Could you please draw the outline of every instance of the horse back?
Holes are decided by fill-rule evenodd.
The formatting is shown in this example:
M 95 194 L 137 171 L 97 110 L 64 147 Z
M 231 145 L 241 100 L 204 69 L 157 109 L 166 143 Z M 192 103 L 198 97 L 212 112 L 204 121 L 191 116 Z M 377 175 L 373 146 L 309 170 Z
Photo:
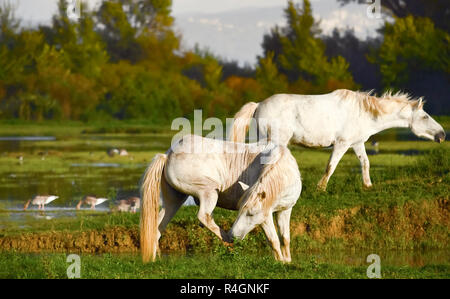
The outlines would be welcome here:
M 342 105 L 337 96 L 331 93 L 322 95 L 305 95 L 279 94 L 272 96 L 260 103 L 254 115 L 257 120 L 260 135 L 268 135 L 276 143 L 284 145 L 291 143 L 299 144 L 310 147 L 325 147 L 333 145 L 340 132 L 345 125 L 347 117 L 351 112 L 346 105 Z

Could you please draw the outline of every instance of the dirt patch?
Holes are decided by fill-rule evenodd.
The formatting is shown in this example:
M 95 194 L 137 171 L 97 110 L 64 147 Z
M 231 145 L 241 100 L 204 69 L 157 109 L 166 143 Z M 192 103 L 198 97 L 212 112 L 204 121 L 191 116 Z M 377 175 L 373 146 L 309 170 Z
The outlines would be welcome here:
M 118 227 L 113 228 L 105 229 L 100 231 L 96 230 L 92 230 L 79 232 L 68 232 L 60 231 L 56 232 L 34 233 L 30 233 L 14 236 L 0 238 L 0 250 L 13 250 L 23 252 L 72 252 L 95 253 L 113 252 L 114 253 L 138 251 L 139 247 L 138 234 L 137 230 Z

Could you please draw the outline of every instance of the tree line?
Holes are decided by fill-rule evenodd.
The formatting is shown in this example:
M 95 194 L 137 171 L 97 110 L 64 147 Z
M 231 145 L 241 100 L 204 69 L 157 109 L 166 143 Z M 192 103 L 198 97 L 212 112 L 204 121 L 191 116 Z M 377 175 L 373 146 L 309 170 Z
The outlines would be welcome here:
M 242 67 L 235 61 L 224 60 L 209 51 L 198 48 L 181 49 L 181 36 L 173 29 L 174 19 L 171 13 L 172 0 L 105 0 L 95 9 L 89 10 L 82 2 L 80 19 L 73 21 L 67 17 L 67 1 L 59 0 L 57 13 L 53 17 L 50 25 L 41 25 L 31 28 L 21 26 L 21 20 L 16 17 L 14 5 L 6 1 L 0 6 L 0 119 L 18 118 L 28 120 L 61 119 L 81 120 L 144 119 L 152 123 L 165 123 L 179 116 L 192 117 L 194 109 L 202 109 L 204 116 L 230 117 L 247 101 L 259 101 L 275 93 L 315 94 L 328 92 L 340 88 L 382 91 L 388 89 L 408 91 L 415 96 L 425 96 L 428 102 L 427 110 L 434 114 L 448 114 L 450 110 L 449 102 L 446 98 L 450 91 L 450 37 L 448 29 L 448 7 L 441 8 L 444 1 L 400 1 L 404 5 L 403 14 L 389 8 L 393 1 L 385 1 L 384 13 L 392 14 L 395 22 L 384 24 L 376 38 L 359 40 L 350 29 L 344 32 L 336 30 L 329 36 L 322 35 L 318 21 L 314 18 L 310 1 L 306 0 L 299 3 L 289 0 L 285 9 L 286 26 L 273 28 L 262 39 L 263 52 L 255 66 Z M 423 3 L 422 11 L 416 7 L 418 2 Z M 352 0 L 337 0 L 344 5 Z

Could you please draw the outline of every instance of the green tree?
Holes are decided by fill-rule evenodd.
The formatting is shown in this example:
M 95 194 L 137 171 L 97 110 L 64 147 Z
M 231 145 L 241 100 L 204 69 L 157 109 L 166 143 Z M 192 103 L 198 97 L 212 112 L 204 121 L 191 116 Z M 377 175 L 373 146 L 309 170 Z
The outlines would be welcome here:
M 47 42 L 61 51 L 64 57 L 64 62 L 69 69 L 73 72 L 82 74 L 87 77 L 91 78 L 95 78 L 101 75 L 101 68 L 108 60 L 108 56 L 104 45 L 98 33 L 94 30 L 95 26 L 92 12 L 88 11 L 86 6 L 81 1 L 81 18 L 77 21 L 71 21 L 67 16 L 67 4 L 65 0 L 59 0 L 58 5 L 58 12 L 53 18 L 51 27 L 42 26 L 40 29 L 46 36 Z
M 130 23 L 121 3 L 114 1 L 103 1 L 97 13 L 97 24 L 101 25 L 100 33 L 107 46 L 108 52 L 112 61 L 116 62 L 120 60 L 128 60 L 134 62 L 140 60 L 142 56 L 141 49 L 136 39 L 136 30 Z
M 427 18 L 409 16 L 405 18 L 397 18 L 394 24 L 386 23 L 385 30 L 384 41 L 376 55 L 371 57 L 371 61 L 378 64 L 383 77 L 383 83 L 386 88 L 394 88 L 398 89 L 406 86 L 412 75 L 419 72 L 428 71 L 443 72 L 447 77 L 450 73 L 450 35 L 446 32 L 436 28 L 431 20 Z
M 399 18 L 403 18 L 410 15 L 430 18 L 437 27 L 448 32 L 450 31 L 450 8 L 448 0 L 382 0 L 380 3 L 384 12 L 391 16 L 395 16 Z M 368 0 L 336 0 L 343 5 L 352 2 L 357 2 L 361 4 L 368 5 Z
M 287 92 L 288 90 L 288 84 L 287 79 L 284 75 L 280 74 L 276 65 L 274 62 L 274 52 L 269 52 L 266 56 L 259 58 L 259 63 L 256 69 L 256 79 L 261 85 L 267 97 L 273 94 Z
M 290 79 L 308 81 L 322 89 L 328 89 L 327 86 L 330 80 L 346 82 L 349 88 L 355 87 L 352 77 L 348 69 L 348 63 L 340 55 L 329 60 L 325 54 L 325 45 L 317 36 L 319 32 L 318 25 L 312 14 L 312 9 L 309 0 L 304 0 L 302 9 L 289 0 L 288 5 L 285 11 L 288 23 L 287 29 L 281 38 L 282 52 L 279 56 L 279 60 L 282 67 L 286 70 Z
M 14 37 L 18 30 L 20 25 L 20 21 L 15 16 L 15 9 L 17 8 L 8 1 L 4 1 L 0 6 L 0 43 L 4 45 L 9 45 L 14 39 Z
M 15 16 L 15 7 L 9 2 L 4 1 L 0 6 L 0 99 L 6 93 L 5 84 L 14 80 L 20 72 L 21 68 L 24 63 L 23 58 L 21 62 L 19 57 L 13 55 L 12 51 L 17 45 L 17 36 L 20 24 L 20 21 Z
M 173 19 L 170 14 L 171 0 L 110 0 L 108 1 L 103 1 L 97 13 L 97 23 L 104 41 L 106 42 L 112 61 L 127 60 L 135 63 L 144 59 L 148 59 L 156 61 L 161 61 L 157 55 L 166 54 L 173 54 L 173 50 L 179 47 L 178 37 L 174 33 L 172 29 Z

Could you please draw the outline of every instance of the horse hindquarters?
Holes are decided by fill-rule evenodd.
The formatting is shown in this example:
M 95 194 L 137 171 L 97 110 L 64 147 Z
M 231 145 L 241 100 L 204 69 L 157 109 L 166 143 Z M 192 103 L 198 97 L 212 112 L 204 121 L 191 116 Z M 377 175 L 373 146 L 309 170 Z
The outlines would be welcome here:
M 187 199 L 188 195 L 182 193 L 173 188 L 167 181 L 164 175 L 162 175 L 161 180 L 162 209 L 159 213 L 158 220 L 158 232 L 157 239 L 159 240 L 167 225 L 179 209 Z

